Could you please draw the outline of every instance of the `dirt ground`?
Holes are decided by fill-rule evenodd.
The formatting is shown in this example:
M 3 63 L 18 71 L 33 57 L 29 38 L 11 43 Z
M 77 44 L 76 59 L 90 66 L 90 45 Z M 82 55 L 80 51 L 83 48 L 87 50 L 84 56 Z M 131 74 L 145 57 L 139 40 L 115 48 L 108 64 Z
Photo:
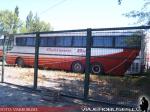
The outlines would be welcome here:
M 83 111 L 80 109 L 84 106 L 95 106 L 97 105 L 99 107 L 111 107 L 111 105 L 107 104 L 91 102 L 85 102 L 82 100 L 71 98 L 65 97 L 61 95 L 60 94 L 60 90 L 62 93 L 62 88 L 61 90 L 62 87 L 64 92 L 66 89 L 67 93 L 69 90 L 66 86 L 66 85 L 69 86 L 68 84 L 70 84 L 74 80 L 78 80 L 79 82 L 75 82 L 75 85 L 83 82 L 80 82 L 81 81 L 83 80 L 83 76 L 78 76 L 77 74 L 73 74 L 73 75 L 68 77 L 68 79 L 64 78 L 65 77 L 71 73 L 69 73 L 54 71 L 52 72 L 43 70 L 39 70 L 38 83 L 38 90 L 41 89 L 41 91 L 32 91 L 32 89 L 23 88 L 18 86 L 15 86 L 15 84 L 17 85 L 24 86 L 32 88 L 33 86 L 33 68 L 27 68 L 9 67 L 5 67 L 4 80 L 5 83 L 0 83 L 0 107 L 10 107 L 17 106 L 21 107 L 34 106 L 40 106 L 59 107 L 72 107 L 70 111 L 72 112 L 76 112 Z M 79 94 L 81 93 L 77 92 L 79 97 L 80 96 Z M 50 75 L 45 75 L 48 73 Z M 0 77 L 1 79 L 1 74 Z
M 71 95 L 72 96 L 83 97 L 84 79 L 84 75 L 82 74 L 78 74 L 61 71 L 43 70 L 43 69 L 38 71 L 38 89 L 46 90 L 50 90 L 50 92 L 46 91 L 40 93 L 25 92 L 22 88 L 18 88 L 15 86 L 5 84 L 1 84 L 0 87 L 0 92 L 1 90 L 0 97 L 0 101 L 1 99 L 0 105 L 6 105 L 10 106 L 17 105 L 28 105 L 26 106 L 35 105 L 57 106 L 74 105 L 78 105 L 80 106 L 86 104 L 82 101 L 80 101 L 76 99 L 68 100 L 68 98 L 60 97 L 60 93 L 63 94 Z M 103 102 L 104 101 L 116 104 L 129 105 L 137 106 L 137 100 L 134 93 L 133 95 L 132 94 L 132 93 L 128 95 L 128 94 L 125 96 L 133 96 L 132 98 L 122 97 L 117 97 L 121 94 L 123 96 L 121 93 L 116 93 L 120 91 L 116 90 L 118 89 L 118 80 L 114 80 L 116 85 L 115 85 L 113 90 L 113 86 L 109 77 L 105 77 L 105 79 L 100 79 L 99 80 L 97 76 L 91 76 L 90 79 L 89 94 L 89 98 L 95 99 Z M 34 69 L 32 68 L 7 67 L 6 68 L 5 66 L 4 81 L 5 82 L 9 82 L 7 83 L 15 84 L 32 88 L 33 87 L 34 75 Z M 103 104 L 106 106 L 110 106 L 112 105 L 107 105 Z M 4 100 L 7 99 L 9 100 Z M 91 104 L 94 105 L 96 104 Z
M 18 87 L 19 86 L 9 85 L 11 84 L 0 83 L 0 108 L 5 107 L 38 107 L 52 107 L 57 108 L 58 106 L 58 109 L 62 107 L 66 108 L 62 110 L 65 112 L 78 112 L 82 111 L 82 108 L 86 106 L 90 107 L 91 106 L 96 106 L 100 108 L 105 107 L 114 107 L 107 104 L 103 104 L 88 102 L 84 102 L 81 100 L 60 96 L 59 99 L 50 99 L 45 100 L 43 96 L 43 93 L 41 93 L 38 91 L 31 91 L 27 89 Z M 51 112 L 51 110 L 48 111 Z M 53 112 L 55 112 L 54 110 Z

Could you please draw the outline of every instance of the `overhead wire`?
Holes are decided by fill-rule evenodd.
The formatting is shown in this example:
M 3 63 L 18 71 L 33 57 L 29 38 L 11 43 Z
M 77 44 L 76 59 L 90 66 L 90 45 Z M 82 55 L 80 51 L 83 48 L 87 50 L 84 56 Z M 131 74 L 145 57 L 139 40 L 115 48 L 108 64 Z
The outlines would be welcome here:
M 58 6 L 67 1 L 68 0 L 62 0 L 53 5 L 48 8 L 40 13 L 40 15 L 45 13 L 50 10 Z

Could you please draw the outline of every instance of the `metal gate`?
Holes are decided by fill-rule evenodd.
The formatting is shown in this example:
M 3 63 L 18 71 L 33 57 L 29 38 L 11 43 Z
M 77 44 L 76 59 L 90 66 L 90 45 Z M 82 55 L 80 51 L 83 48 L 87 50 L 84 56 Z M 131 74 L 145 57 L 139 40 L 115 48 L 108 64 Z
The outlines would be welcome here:
M 131 106 L 137 107 L 140 96 L 145 95 L 149 92 L 143 90 L 142 86 L 134 85 L 134 80 L 139 80 L 138 77 L 133 76 L 129 75 L 123 75 L 127 69 L 132 63 L 131 62 L 136 58 L 138 51 L 137 49 L 141 49 L 141 55 L 140 60 L 142 65 L 144 65 L 144 48 L 143 44 L 145 35 L 150 27 L 150 26 L 141 26 L 139 27 L 133 27 L 111 28 L 90 29 L 72 30 L 61 31 L 45 32 L 40 32 L 24 34 L 20 34 L 13 36 L 19 40 L 16 40 L 14 38 L 13 44 L 20 47 L 13 47 L 8 50 L 5 49 L 5 43 L 3 49 L 5 55 L 6 50 L 7 51 L 6 56 L 6 64 L 4 76 L 2 74 L 2 82 L 28 87 L 32 89 L 39 90 L 53 91 L 56 96 L 60 95 L 82 99 L 86 101 L 88 100 L 107 103 L 111 104 Z M 133 41 L 128 41 L 127 36 L 132 37 L 132 36 L 136 37 L 134 33 L 139 34 L 143 34 L 140 39 L 136 38 L 133 38 Z M 86 38 L 82 40 L 82 44 L 81 47 L 79 41 L 74 41 L 82 38 Z M 81 66 L 80 73 L 73 73 L 72 71 L 78 70 Z M 53 37 L 55 40 L 55 45 L 51 43 Z M 45 43 L 49 43 L 50 47 L 48 48 Z M 51 41 L 47 40 L 47 37 L 51 37 L 51 40 Z M 135 45 L 134 42 L 141 42 Z M 18 39 L 21 37 L 24 41 Z M 49 54 L 44 52 L 45 49 Z M 59 42 L 55 37 L 59 38 Z M 59 47 L 55 47 L 56 43 Z M 70 66 L 70 70 L 68 70 L 68 66 Z M 4 57 L 3 59 L 3 66 L 4 64 Z M 70 41 L 71 45 L 68 45 Z M 127 57 L 121 57 L 125 55 Z M 44 62 L 44 65 L 40 64 Z M 100 75 L 94 75 L 98 73 Z M 102 55 L 99 57 L 100 53 Z M 20 65 L 20 66 L 15 65 L 17 64 Z M 133 48 L 133 51 L 130 49 Z

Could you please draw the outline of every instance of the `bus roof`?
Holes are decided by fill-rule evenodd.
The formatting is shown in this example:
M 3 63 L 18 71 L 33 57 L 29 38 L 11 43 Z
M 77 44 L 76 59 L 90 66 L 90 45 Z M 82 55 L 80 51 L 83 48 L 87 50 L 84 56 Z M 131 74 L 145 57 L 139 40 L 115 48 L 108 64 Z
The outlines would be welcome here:
M 143 34 L 141 32 L 133 31 L 128 32 L 130 31 L 126 32 L 128 31 L 125 32 L 120 31 L 122 32 L 107 31 L 106 32 L 104 31 L 92 31 L 92 36 L 127 36 L 136 35 L 140 36 Z M 57 33 L 52 32 L 54 33 L 48 32 L 50 33 L 42 33 L 41 32 L 40 37 L 46 37 L 50 36 L 48 37 L 59 36 L 87 36 L 87 33 L 85 32 L 63 32 L 59 33 L 55 32 Z M 21 34 L 20 35 L 18 34 L 13 36 L 18 37 L 36 37 L 36 34 L 34 33 L 32 34 Z

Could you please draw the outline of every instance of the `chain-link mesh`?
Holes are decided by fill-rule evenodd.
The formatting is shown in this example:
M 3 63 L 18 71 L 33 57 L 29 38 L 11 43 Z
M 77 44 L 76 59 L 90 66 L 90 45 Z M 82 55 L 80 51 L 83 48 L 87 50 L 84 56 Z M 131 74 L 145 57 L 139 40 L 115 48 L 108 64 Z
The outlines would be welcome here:
M 6 58 L 4 78 L 4 82 L 10 83 L 23 86 L 33 87 L 44 90 L 53 92 L 55 98 L 61 94 L 68 96 L 70 96 L 87 99 L 116 104 L 131 105 L 137 105 L 138 98 L 142 95 L 148 95 L 149 92 L 144 90 L 145 85 L 139 85 L 143 83 L 139 81 L 142 79 L 139 75 L 134 76 L 144 71 L 144 66 L 146 62 L 145 55 L 145 38 L 148 33 L 147 28 L 141 27 L 135 27 L 131 28 L 120 28 L 96 29 L 80 30 L 64 31 L 42 32 L 27 34 L 23 34 L 13 35 L 8 43 L 9 48 L 6 51 Z M 89 60 L 91 61 L 89 63 L 85 62 Z M 38 70 L 38 73 L 34 72 Z M 36 75 L 37 77 L 37 83 L 36 80 Z M 40 47 L 37 49 L 38 45 Z M 50 97 L 46 97 L 47 99 Z
M 137 83 L 139 83 L 140 77 L 141 76 L 134 76 L 138 73 L 139 74 L 144 71 L 143 65 L 145 65 L 144 54 L 145 50 L 145 46 L 144 39 L 147 32 L 145 30 L 141 29 L 121 29 L 101 30 L 96 29 L 92 31 L 93 45 L 93 47 L 91 53 L 91 63 L 93 63 L 91 69 L 92 73 L 90 77 L 89 94 L 89 99 L 105 102 L 109 103 L 126 105 L 131 106 L 137 106 L 138 100 L 140 96 L 148 93 L 143 93 L 143 86 L 139 87 Z M 94 75 L 94 73 L 97 74 L 97 73 L 100 75 Z
M 32 89 L 34 77 L 34 66 L 35 48 L 35 42 L 36 34 L 20 34 L 18 35 L 10 35 L 9 42 L 6 46 L 7 46 L 6 53 L 6 63 L 4 77 L 4 82 L 12 83 L 13 84 L 17 85 L 31 87 Z
M 39 70 L 38 81 L 38 87 L 43 88 L 43 87 L 49 89 L 55 90 L 62 94 L 72 96 L 83 97 L 83 89 L 84 75 L 80 73 L 84 73 L 85 60 L 86 50 L 85 52 L 86 42 L 86 31 L 77 31 L 71 32 L 67 31 L 69 32 L 60 32 L 44 33 L 40 34 L 41 46 L 39 50 L 39 66 L 43 67 L 46 70 Z

